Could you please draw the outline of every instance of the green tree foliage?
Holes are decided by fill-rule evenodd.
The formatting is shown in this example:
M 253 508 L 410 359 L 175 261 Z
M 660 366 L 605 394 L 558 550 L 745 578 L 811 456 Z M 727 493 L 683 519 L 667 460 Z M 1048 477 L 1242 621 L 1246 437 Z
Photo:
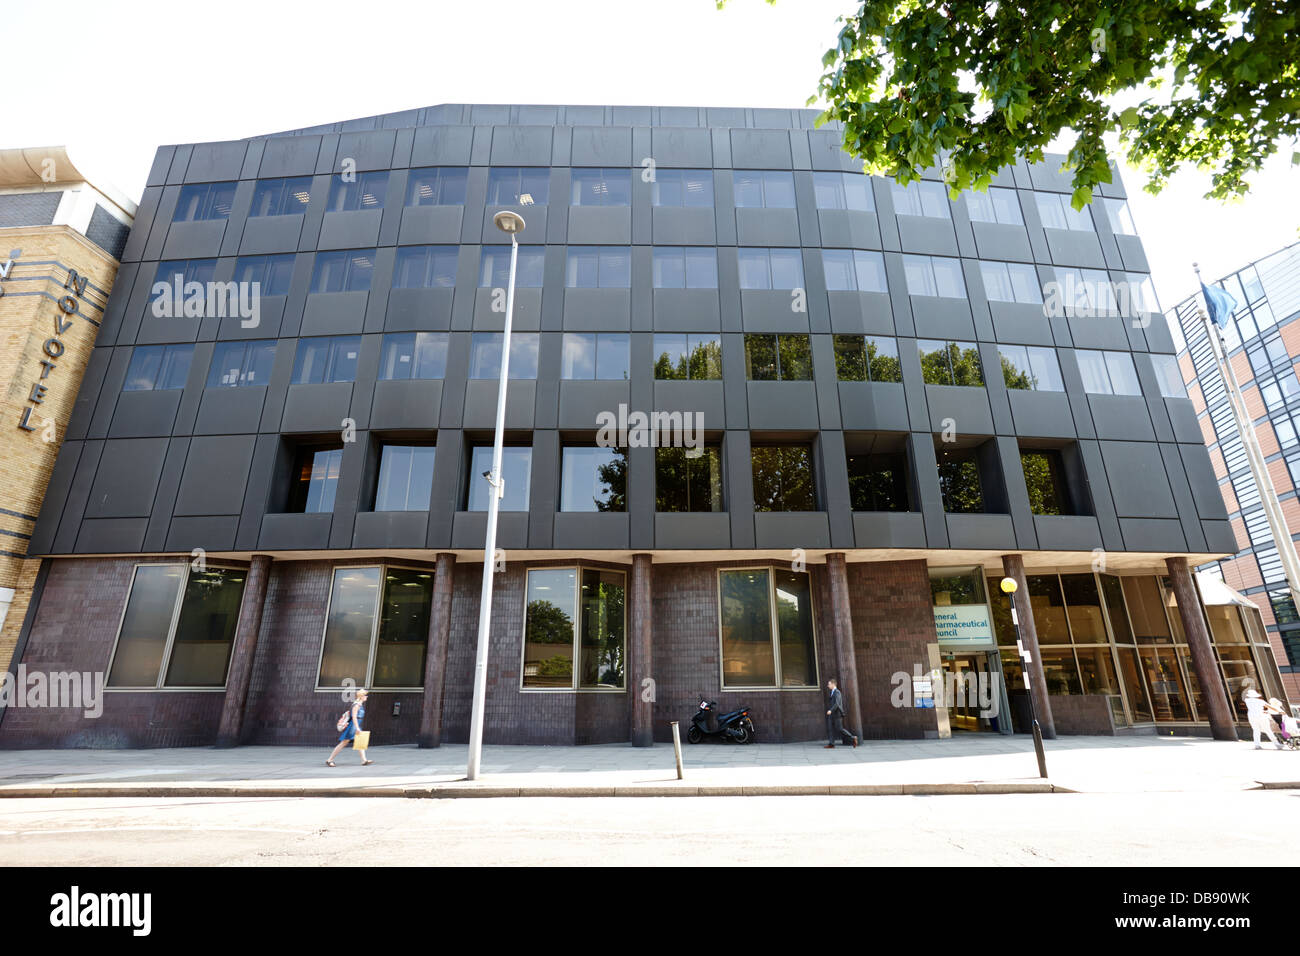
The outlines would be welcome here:
M 1004 354 L 1001 358 L 1001 363 L 1004 381 L 1008 389 L 1033 389 L 1036 385 L 1036 380 L 1028 370 L 1021 370 Z
M 535 600 L 528 603 L 526 610 L 526 639 L 529 643 L 546 644 L 556 644 L 573 643 L 573 621 L 567 613 L 547 600 Z
M 984 504 L 977 462 L 974 458 L 954 453 L 942 453 L 938 462 L 939 481 L 945 511 L 951 513 L 984 513 Z
M 1032 513 L 1039 515 L 1061 515 L 1063 511 L 1059 491 L 1058 478 L 1052 457 L 1046 452 L 1022 452 L 1021 460 Z
M 1147 191 L 1158 192 L 1178 168 L 1190 164 L 1210 174 L 1209 198 L 1224 199 L 1244 194 L 1253 175 L 1282 142 L 1300 136 L 1300 8 L 1291 0 L 1030 0 L 1013 4 L 994 0 L 870 0 L 844 18 L 834 45 L 823 57 L 824 73 L 810 102 L 828 103 L 821 119 L 842 122 L 844 149 L 863 160 L 866 172 L 893 175 L 903 184 L 919 178 L 923 168 L 940 167 L 951 190 L 986 189 L 993 175 L 1020 156 L 1041 162 L 1044 148 L 1061 133 L 1074 133 L 1065 167 L 1073 173 L 1073 204 L 1076 210 L 1089 202 L 1097 185 L 1112 181 L 1103 136 L 1117 132 L 1129 162 L 1148 172 Z M 1115 100 L 1146 97 L 1121 110 Z
M 597 473 L 601 483 L 609 490 L 603 499 L 593 499 L 598 512 L 626 512 L 627 458 L 627 450 L 623 448 L 614 449 L 613 457 L 608 463 L 598 466 Z

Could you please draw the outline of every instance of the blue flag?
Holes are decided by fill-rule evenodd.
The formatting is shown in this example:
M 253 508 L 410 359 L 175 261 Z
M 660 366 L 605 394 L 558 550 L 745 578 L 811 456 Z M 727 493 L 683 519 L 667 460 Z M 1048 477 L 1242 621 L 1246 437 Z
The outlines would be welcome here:
M 1210 318 L 1221 328 L 1226 327 L 1227 322 L 1237 307 L 1238 303 L 1228 292 L 1216 286 L 1208 286 L 1202 283 L 1201 287 L 1209 309 Z

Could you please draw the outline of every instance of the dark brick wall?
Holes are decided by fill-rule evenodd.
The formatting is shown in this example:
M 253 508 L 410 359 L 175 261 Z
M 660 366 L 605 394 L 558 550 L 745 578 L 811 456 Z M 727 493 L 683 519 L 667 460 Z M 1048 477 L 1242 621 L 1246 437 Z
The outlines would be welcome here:
M 1051 695 L 1050 700 L 1057 735 L 1115 735 L 1115 728 L 1109 700 L 1103 695 Z
M 716 699 L 724 710 L 749 705 L 761 742 L 820 740 L 825 731 L 825 690 L 720 691 L 717 578 L 718 568 L 753 565 L 754 561 L 705 564 L 666 564 L 653 566 L 653 729 L 656 740 L 670 740 L 669 720 L 677 719 L 685 729 L 701 698 Z M 333 567 L 355 561 L 273 562 L 250 684 L 242 742 L 326 746 L 338 738 L 333 723 L 346 706 L 340 694 L 314 691 Z M 526 570 L 568 561 L 513 563 L 495 579 L 484 740 L 490 744 L 580 744 L 628 741 L 630 730 L 630 699 L 642 689 L 630 686 L 625 693 L 522 692 L 519 685 Z M 848 566 L 863 712 L 868 736 L 917 738 L 935 726 L 933 714 L 889 707 L 889 675 L 924 660 L 924 645 L 935 638 L 923 561 Z M 76 712 L 10 710 L 0 727 L 0 747 L 149 747 L 214 744 L 224 696 L 219 693 L 107 693 L 103 718 L 89 721 Z M 29 669 L 106 669 L 134 566 L 130 559 L 54 560 L 25 655 Z M 463 744 L 468 738 L 482 565 L 456 563 L 443 714 L 445 741 Z M 414 743 L 419 729 L 423 694 L 372 692 L 365 723 L 377 744 Z M 820 684 L 837 672 L 825 567 L 811 566 Z M 392 716 L 394 702 L 401 702 L 401 716 Z
M 921 738 L 938 734 L 934 710 L 892 707 L 891 695 L 896 685 L 890 681 L 893 674 L 900 671 L 912 675 L 914 663 L 928 669 L 927 644 L 937 642 L 926 562 L 920 560 L 847 564 L 847 569 L 864 728 L 863 735 L 869 738 Z

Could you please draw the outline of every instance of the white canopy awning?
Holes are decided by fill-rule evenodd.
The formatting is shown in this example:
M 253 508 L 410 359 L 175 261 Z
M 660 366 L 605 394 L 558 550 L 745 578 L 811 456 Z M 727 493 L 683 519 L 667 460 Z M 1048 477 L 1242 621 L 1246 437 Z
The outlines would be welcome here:
M 1246 597 L 1230 587 L 1219 578 L 1205 572 L 1195 572 L 1195 574 L 1203 603 L 1207 606 L 1215 606 L 1234 605 L 1252 608 L 1258 610 L 1258 605 Z

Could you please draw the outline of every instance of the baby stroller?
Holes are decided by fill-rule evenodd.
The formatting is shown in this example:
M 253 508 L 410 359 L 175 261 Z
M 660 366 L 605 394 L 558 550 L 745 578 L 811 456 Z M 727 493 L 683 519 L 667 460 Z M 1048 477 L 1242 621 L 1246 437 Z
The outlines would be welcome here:
M 1269 700 L 1269 705 L 1277 711 L 1275 715 L 1281 725 L 1280 736 L 1282 745 L 1289 750 L 1300 750 L 1300 720 L 1286 712 L 1285 708 L 1280 700 L 1273 698 Z

